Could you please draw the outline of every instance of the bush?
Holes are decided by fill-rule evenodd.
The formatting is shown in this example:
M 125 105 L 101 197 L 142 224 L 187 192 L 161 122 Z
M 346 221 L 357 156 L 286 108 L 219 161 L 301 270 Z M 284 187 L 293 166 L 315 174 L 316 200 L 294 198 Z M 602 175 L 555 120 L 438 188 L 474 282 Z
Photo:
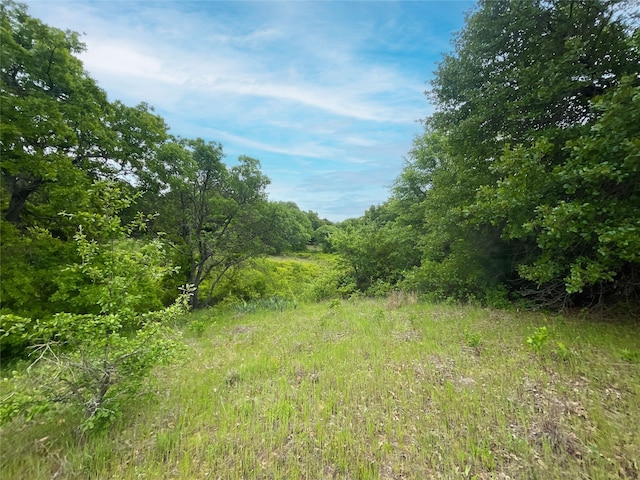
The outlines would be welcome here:
M 139 390 L 142 381 L 156 364 L 173 360 L 180 351 L 179 335 L 170 327 L 187 309 L 190 290 L 185 291 L 171 307 L 145 313 L 138 312 L 155 304 L 143 292 L 154 285 L 159 284 L 164 274 L 173 270 L 166 264 L 164 250 L 158 239 L 145 243 L 131 241 L 129 237 L 134 228 L 145 225 L 141 216 L 135 224 L 121 225 L 118 212 L 133 202 L 111 182 L 98 182 L 91 193 L 103 211 L 79 215 L 82 224 L 74 238 L 80 261 L 64 268 L 74 280 L 73 287 L 63 291 L 69 303 L 80 309 L 91 301 L 93 305 L 87 313 L 66 312 L 35 320 L 3 314 L 1 339 L 8 346 L 28 345 L 31 364 L 21 372 L 16 371 L 3 387 L 3 405 L 0 411 L 0 421 L 4 422 L 21 415 L 27 419 L 63 404 L 70 404 L 84 411 L 83 430 L 91 430 L 114 419 L 118 409 L 118 400 L 134 394 Z

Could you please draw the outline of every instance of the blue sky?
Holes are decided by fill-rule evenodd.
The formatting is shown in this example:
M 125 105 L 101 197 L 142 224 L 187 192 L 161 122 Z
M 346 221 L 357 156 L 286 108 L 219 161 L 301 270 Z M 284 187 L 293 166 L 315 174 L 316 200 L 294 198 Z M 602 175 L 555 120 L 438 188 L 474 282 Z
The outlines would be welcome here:
M 475 3 L 467 1 L 260 1 L 102 1 L 28 0 L 30 14 L 55 27 L 81 32 L 88 49 L 81 56 L 86 68 L 113 100 L 120 100 L 131 106 L 146 101 L 166 120 L 173 134 L 188 138 L 200 137 L 222 143 L 230 164 L 241 154 L 260 159 L 263 172 L 272 180 L 268 190 L 270 200 L 296 202 L 301 209 L 317 211 L 321 217 L 336 221 L 361 216 L 368 207 L 385 202 L 389 195 L 389 187 L 400 172 L 415 135 L 421 132 L 419 121 L 434 111 L 424 94 L 442 53 L 451 51 L 452 34 L 463 27 L 465 14 Z

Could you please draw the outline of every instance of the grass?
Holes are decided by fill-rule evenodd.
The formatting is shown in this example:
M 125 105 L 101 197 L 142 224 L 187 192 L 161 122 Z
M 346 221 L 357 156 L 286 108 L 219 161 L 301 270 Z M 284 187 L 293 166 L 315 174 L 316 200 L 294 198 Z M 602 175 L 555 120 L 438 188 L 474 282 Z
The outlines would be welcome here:
M 191 479 L 459 479 L 639 478 L 640 470 L 640 345 L 637 323 L 500 311 L 477 308 L 418 304 L 410 297 L 398 296 L 388 299 L 306 304 L 284 311 L 263 310 L 247 314 L 196 312 L 189 319 L 199 327 L 184 329 L 189 352 L 183 364 L 159 370 L 148 388 L 153 393 L 123 407 L 123 413 L 112 429 L 84 439 L 72 429 L 73 418 L 63 417 L 30 422 L 16 421 L 2 428 L 0 478 Z M 547 339 L 534 349 L 526 341 L 546 326 Z

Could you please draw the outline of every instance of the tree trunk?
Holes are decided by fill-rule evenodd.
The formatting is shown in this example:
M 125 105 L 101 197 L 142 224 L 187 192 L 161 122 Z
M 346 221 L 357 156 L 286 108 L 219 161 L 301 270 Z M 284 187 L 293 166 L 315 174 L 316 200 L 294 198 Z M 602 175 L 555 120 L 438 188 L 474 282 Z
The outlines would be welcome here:
M 9 177 L 7 184 L 8 189 L 11 193 L 10 204 L 4 216 L 4 219 L 14 224 L 19 223 L 27 198 L 41 186 L 43 182 L 39 179 L 28 180 L 17 177 Z

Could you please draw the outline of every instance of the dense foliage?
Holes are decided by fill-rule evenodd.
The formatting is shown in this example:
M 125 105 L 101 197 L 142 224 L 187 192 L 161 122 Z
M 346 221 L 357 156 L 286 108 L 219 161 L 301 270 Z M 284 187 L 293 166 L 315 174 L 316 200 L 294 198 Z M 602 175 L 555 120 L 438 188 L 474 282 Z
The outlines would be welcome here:
M 400 283 L 437 297 L 502 301 L 509 295 L 522 295 L 539 305 L 589 304 L 630 299 L 640 290 L 640 195 L 637 187 L 640 182 L 640 39 L 632 3 L 618 0 L 553 1 L 545 2 L 534 0 L 504 1 L 480 1 L 454 42 L 455 51 L 443 57 L 428 93 L 437 111 L 425 121 L 425 133 L 416 139 L 401 175 L 396 180 L 392 198 L 382 207 L 392 213 L 383 226 L 397 242 L 382 259 L 372 254 L 365 267 L 353 265 L 355 274 L 397 265 L 395 254 L 405 249 L 408 234 L 421 259 L 412 269 L 413 255 L 408 256 Z M 341 249 L 346 258 L 353 258 L 353 242 Z M 384 275 L 391 282 L 399 277 Z
M 268 253 L 304 249 L 318 227 L 328 224 L 312 212 L 303 212 L 293 203 L 269 202 L 264 191 L 270 180 L 260 171 L 260 161 L 243 156 L 232 166 L 225 164 L 222 147 L 219 143 L 170 137 L 166 123 L 145 102 L 133 108 L 116 101 L 112 103 L 85 70 L 76 55 L 84 49 L 76 33 L 57 30 L 28 15 L 25 6 L 9 1 L 2 1 L 1 135 L 2 282 L 0 288 L 2 310 L 27 317 L 48 317 L 57 312 L 92 313 L 93 303 L 90 293 L 83 298 L 84 279 L 71 275 L 66 266 L 79 260 L 73 239 L 79 227 L 90 228 L 77 213 L 97 212 L 102 206 L 89 194 L 107 178 L 123 192 L 138 199 L 119 214 L 126 221 L 133 219 L 138 211 L 155 216 L 147 233 L 134 233 L 134 240 L 146 244 L 158 232 L 170 248 L 173 263 L 181 267 L 160 285 L 133 287 L 146 292 L 147 299 L 136 304 L 139 312 L 171 303 L 178 294 L 177 285 L 189 283 L 195 286 L 192 302 L 196 307 L 212 300 L 216 283 L 246 260 Z M 212 278 L 208 291 L 201 295 L 200 284 Z

